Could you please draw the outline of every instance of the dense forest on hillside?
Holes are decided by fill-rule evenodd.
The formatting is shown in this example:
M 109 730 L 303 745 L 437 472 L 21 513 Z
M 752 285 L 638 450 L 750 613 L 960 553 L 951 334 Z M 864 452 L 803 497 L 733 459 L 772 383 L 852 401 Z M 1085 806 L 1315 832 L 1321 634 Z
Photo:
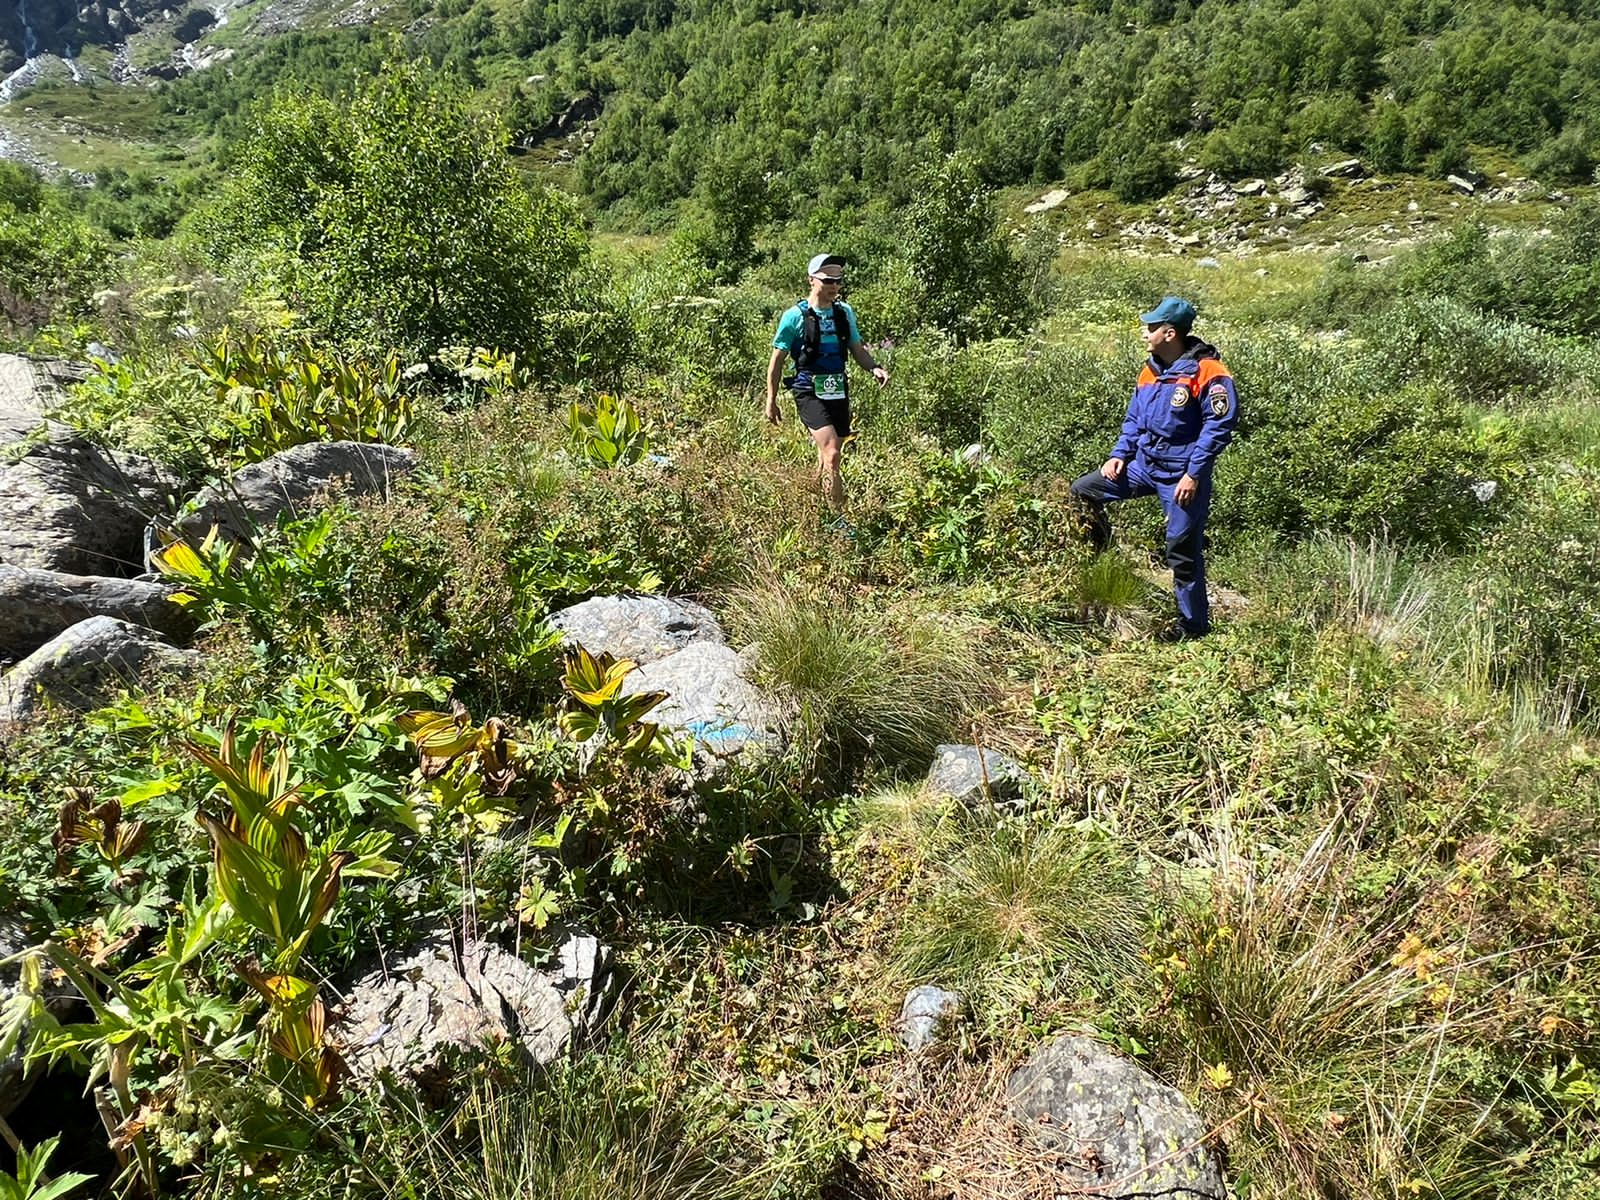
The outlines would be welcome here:
M 1045 5 L 978 0 L 936 5 L 919 0 L 776 4 L 721 0 L 680 4 L 583 0 L 507 3 L 441 0 L 406 26 L 412 46 L 491 94 L 514 139 L 535 139 L 575 97 L 592 93 L 604 103 L 595 141 L 577 163 L 582 188 L 596 203 L 647 216 L 732 176 L 750 204 L 791 208 L 802 196 L 841 206 L 907 196 L 918 167 L 943 152 L 967 151 L 990 186 L 1065 178 L 1080 186 L 1110 186 L 1126 199 L 1147 198 L 1168 188 L 1183 156 L 1233 178 L 1273 172 L 1316 149 L 1362 155 L 1379 171 L 1468 171 L 1483 152 L 1514 158 L 1547 183 L 1585 182 L 1593 172 L 1600 130 L 1600 16 L 1589 5 L 1340 0 Z M 167 105 L 186 127 L 236 129 L 239 109 L 284 79 L 339 89 L 381 53 L 368 29 L 290 35 L 242 67 L 193 75 L 167 90 Z

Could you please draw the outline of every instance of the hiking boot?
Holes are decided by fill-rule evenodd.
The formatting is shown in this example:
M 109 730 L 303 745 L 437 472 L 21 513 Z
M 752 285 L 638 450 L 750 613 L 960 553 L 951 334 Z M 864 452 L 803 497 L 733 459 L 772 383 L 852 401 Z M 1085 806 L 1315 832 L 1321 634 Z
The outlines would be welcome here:
M 850 540 L 857 536 L 857 528 L 844 515 L 840 514 L 827 524 L 826 529 Z
M 1155 641 L 1162 643 L 1176 643 L 1195 640 L 1205 637 L 1208 631 L 1192 631 L 1180 623 L 1174 622 L 1164 628 L 1155 635 Z

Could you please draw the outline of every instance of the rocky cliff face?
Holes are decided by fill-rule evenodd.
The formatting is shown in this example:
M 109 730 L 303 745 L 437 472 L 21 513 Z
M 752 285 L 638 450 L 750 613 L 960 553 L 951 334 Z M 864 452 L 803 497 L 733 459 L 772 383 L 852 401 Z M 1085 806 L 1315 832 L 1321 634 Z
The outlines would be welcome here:
M 186 7 L 155 0 L 38 0 L 16 0 L 11 4 L 0 4 L 0 73 L 8 73 L 21 67 L 25 59 L 47 54 L 64 57 L 81 52 L 83 46 L 95 44 L 114 46 L 141 28 L 146 21 L 170 9 Z

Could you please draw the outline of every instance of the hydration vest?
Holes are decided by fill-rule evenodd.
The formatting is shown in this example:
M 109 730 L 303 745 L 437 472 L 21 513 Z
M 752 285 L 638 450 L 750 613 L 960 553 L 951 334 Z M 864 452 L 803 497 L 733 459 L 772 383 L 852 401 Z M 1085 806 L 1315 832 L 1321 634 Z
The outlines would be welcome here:
M 798 303 L 802 317 L 802 336 L 795 355 L 796 374 L 784 382 L 791 389 L 812 390 L 813 378 L 818 375 L 839 376 L 842 381 L 845 376 L 849 342 L 852 333 L 851 322 L 840 302 L 834 303 L 832 316 L 836 346 L 824 348 L 821 317 L 806 299 Z

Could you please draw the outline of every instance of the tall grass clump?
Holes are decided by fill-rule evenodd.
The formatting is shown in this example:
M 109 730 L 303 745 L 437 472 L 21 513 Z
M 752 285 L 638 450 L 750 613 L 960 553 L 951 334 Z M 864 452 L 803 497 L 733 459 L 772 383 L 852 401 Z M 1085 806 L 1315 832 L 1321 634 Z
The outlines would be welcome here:
M 893 972 L 906 984 L 932 983 L 961 991 L 983 1025 L 991 1025 L 1033 998 L 1048 995 L 1114 994 L 1145 976 L 1142 941 L 1147 892 L 1127 851 L 1116 843 L 1070 825 L 1041 828 L 1007 822 L 995 825 L 962 815 L 938 827 L 926 846 L 932 881 L 904 918 L 893 958 Z
M 829 746 L 846 761 L 863 755 L 891 765 L 926 766 L 935 747 L 958 733 L 963 717 L 980 703 L 992 685 L 971 632 L 924 616 L 903 617 L 855 602 L 849 596 L 773 581 L 734 593 L 730 616 L 737 631 L 756 644 L 757 670 L 790 707 L 802 742 Z
M 1513 951 L 1474 960 L 1433 939 L 1415 904 L 1393 899 L 1364 910 L 1351 903 L 1350 882 L 1360 865 L 1353 838 L 1339 837 L 1330 825 L 1298 860 L 1274 871 L 1224 851 L 1208 887 L 1174 896 L 1170 930 L 1154 956 L 1168 993 L 1145 1031 L 1158 1065 L 1201 1096 L 1210 1120 L 1221 1129 L 1235 1179 L 1248 1179 L 1253 1194 L 1308 1200 L 1330 1196 L 1367 1200 L 1411 1194 L 1466 1196 L 1498 1194 L 1517 1169 L 1497 1143 L 1505 1133 L 1504 1082 L 1495 1079 L 1495 1040 L 1532 1018 L 1509 1011 L 1520 993 L 1485 981 Z
M 367 1197 L 417 1196 L 440 1200 L 523 1200 L 527 1197 L 559 1197 L 563 1200 L 746 1200 L 765 1195 L 771 1181 L 748 1163 L 732 1162 L 727 1147 L 715 1145 L 715 1126 L 662 1082 L 640 1079 L 616 1059 L 598 1056 L 549 1068 L 534 1079 L 477 1078 L 453 1112 L 433 1112 L 412 1096 L 398 1097 L 364 1118 L 369 1133 L 359 1162 L 338 1181 L 336 1194 Z M 286 1195 L 327 1195 L 305 1176 L 334 1166 L 332 1159 L 300 1159 L 288 1178 Z

